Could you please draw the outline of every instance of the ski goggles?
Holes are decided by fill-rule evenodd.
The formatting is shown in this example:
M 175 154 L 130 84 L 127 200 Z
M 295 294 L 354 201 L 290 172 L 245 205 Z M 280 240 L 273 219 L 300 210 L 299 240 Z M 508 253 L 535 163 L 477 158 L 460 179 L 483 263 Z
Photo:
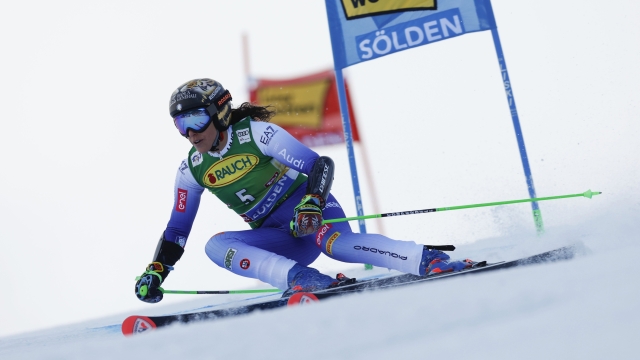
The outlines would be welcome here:
M 213 120 L 213 116 L 209 112 L 207 108 L 198 108 L 179 114 L 174 117 L 174 123 L 176 127 L 179 131 L 182 136 L 188 137 L 188 131 L 191 130 L 197 133 L 202 132 L 206 130 Z M 216 113 L 212 114 L 216 116 Z

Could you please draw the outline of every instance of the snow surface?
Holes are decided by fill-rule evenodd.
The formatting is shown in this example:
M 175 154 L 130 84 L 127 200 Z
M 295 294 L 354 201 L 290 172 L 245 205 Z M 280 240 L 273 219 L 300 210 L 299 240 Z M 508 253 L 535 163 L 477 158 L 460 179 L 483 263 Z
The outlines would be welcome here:
M 124 337 L 120 332 L 120 323 L 128 314 L 31 333 L 0 338 L 0 359 L 97 359 L 160 358 L 203 359 L 277 359 L 300 356 L 306 359 L 373 359 L 430 358 L 443 356 L 470 357 L 477 359 L 592 359 L 635 358 L 637 351 L 640 289 L 638 285 L 640 249 L 637 236 L 640 226 L 636 220 L 640 204 L 634 204 L 627 209 L 627 217 L 601 215 L 576 226 L 548 230 L 543 238 L 521 236 L 495 237 L 460 246 L 454 253 L 457 257 L 469 257 L 493 261 L 517 258 L 568 244 L 577 244 L 577 256 L 571 260 L 497 271 L 388 290 L 331 299 L 309 306 L 269 310 L 236 317 L 190 324 L 177 324 L 133 337 Z M 189 310 L 215 303 L 240 301 L 241 296 L 207 296 L 201 299 L 176 306 L 150 305 L 146 316 Z M 355 267 L 349 275 L 365 276 L 371 274 Z

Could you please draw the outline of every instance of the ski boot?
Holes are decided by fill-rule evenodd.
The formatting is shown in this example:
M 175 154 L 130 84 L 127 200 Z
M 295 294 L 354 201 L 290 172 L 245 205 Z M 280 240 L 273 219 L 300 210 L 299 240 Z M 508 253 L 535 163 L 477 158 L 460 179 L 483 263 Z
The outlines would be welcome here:
M 341 273 L 336 276 L 336 280 L 327 275 L 321 273 L 315 269 L 296 264 L 289 270 L 288 277 L 289 288 L 283 293 L 283 297 L 287 297 L 298 292 L 312 292 L 340 286 L 347 284 L 354 283 L 356 279 L 349 278 Z
M 462 271 L 464 269 L 473 267 L 476 263 L 470 259 L 460 260 L 450 260 L 450 256 L 439 250 L 429 250 L 431 249 L 424 248 L 419 270 L 420 275 L 432 275 L 441 273 Z

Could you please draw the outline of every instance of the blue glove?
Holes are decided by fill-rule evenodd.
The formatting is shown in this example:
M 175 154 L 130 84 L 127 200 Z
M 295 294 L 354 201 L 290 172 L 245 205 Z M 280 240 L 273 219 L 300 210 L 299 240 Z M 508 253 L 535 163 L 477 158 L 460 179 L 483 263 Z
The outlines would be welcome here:
M 155 303 L 160 302 L 163 298 L 163 289 L 159 286 L 162 284 L 163 280 L 173 268 L 169 266 L 164 265 L 159 262 L 153 262 L 148 266 L 146 271 L 140 276 L 136 277 L 135 293 L 139 300 L 149 303 Z
M 324 206 L 324 200 L 318 195 L 310 194 L 304 196 L 300 203 L 294 208 L 293 218 L 290 223 L 290 228 L 291 232 L 294 237 L 301 237 L 313 234 L 318 231 L 322 224 L 323 219 L 321 206 Z

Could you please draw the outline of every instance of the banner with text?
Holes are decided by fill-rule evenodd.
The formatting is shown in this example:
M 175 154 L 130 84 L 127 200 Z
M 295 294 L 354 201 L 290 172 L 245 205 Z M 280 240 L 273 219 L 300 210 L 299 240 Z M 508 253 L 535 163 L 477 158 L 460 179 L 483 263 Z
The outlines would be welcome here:
M 325 71 L 320 73 L 298 78 L 282 80 L 257 79 L 250 91 L 250 102 L 263 106 L 271 105 L 275 108 L 276 114 L 271 121 L 287 130 L 291 134 L 307 146 L 318 146 L 345 143 L 338 97 L 336 81 L 333 71 Z M 349 104 L 349 113 L 354 141 L 360 141 L 356 124 L 347 88 L 347 97 Z
M 326 3 L 335 67 L 341 69 L 361 62 L 375 59 L 386 55 L 458 36 L 472 32 L 488 30 L 496 27 L 489 0 L 335 0 L 326 0 Z

